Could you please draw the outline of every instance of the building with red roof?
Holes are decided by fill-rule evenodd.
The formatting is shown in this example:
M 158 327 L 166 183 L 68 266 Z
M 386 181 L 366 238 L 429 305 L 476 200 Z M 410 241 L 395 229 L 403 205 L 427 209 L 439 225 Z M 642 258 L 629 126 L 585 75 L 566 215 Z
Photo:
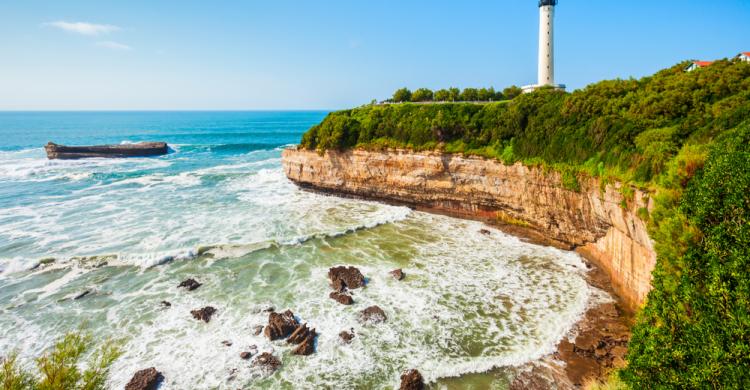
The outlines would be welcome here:
M 714 61 L 703 61 L 695 60 L 684 70 L 689 71 L 687 72 L 692 71 L 710 66 L 713 62 Z

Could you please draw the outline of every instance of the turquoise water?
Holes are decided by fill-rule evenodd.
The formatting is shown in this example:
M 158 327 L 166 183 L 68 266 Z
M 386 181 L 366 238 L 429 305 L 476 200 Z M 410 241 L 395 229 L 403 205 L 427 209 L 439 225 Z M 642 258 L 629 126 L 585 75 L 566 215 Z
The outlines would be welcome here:
M 416 212 L 403 207 L 319 195 L 299 190 L 282 175 L 280 155 L 284 146 L 298 142 L 303 132 L 326 116 L 326 112 L 83 112 L 79 113 L 0 113 L 0 329 L 0 355 L 16 349 L 26 363 L 49 347 L 56 338 L 84 323 L 101 340 L 112 337 L 122 340 L 125 352 L 113 368 L 109 386 L 120 389 L 139 368 L 154 366 L 165 374 L 164 389 L 212 388 L 394 388 L 403 369 L 418 368 L 435 388 L 506 388 L 508 369 L 548 355 L 592 301 L 602 294 L 586 284 L 584 263 L 573 253 L 528 244 L 493 229 L 489 236 L 478 233 L 483 224 Z M 48 161 L 41 146 L 49 141 L 71 145 L 146 141 L 167 141 L 173 150 L 166 157 Z M 320 332 L 315 355 L 306 357 L 293 356 L 285 342 L 271 342 L 253 334 L 253 327 L 265 323 L 267 315 L 258 310 L 267 305 L 290 310 Z M 356 264 L 368 278 L 368 287 L 354 293 L 355 305 L 342 306 L 328 298 L 327 268 L 342 264 Z M 284 364 L 278 372 L 268 377 L 237 356 L 251 345 L 276 354 Z M 387 323 L 370 327 L 357 322 L 357 312 L 376 303 L 389 315 Z M 195 321 L 188 312 L 210 304 L 219 310 L 209 324 Z M 190 293 L 175 288 L 186 277 L 194 277 L 205 285 Z M 356 336 L 351 345 L 339 343 L 338 332 L 354 328 Z M 393 268 L 403 268 L 407 276 L 401 283 L 387 276 Z M 158 305 L 163 299 L 173 303 L 167 310 Z M 80 300 L 71 299 L 84 291 L 91 292 Z

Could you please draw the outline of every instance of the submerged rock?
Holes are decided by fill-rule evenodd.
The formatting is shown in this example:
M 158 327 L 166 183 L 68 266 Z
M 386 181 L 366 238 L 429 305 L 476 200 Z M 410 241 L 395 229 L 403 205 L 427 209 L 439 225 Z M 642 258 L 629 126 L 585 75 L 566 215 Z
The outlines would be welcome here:
M 73 300 L 78 300 L 86 296 L 92 292 L 89 290 L 85 290 L 74 297 Z
M 365 279 L 360 270 L 352 266 L 347 267 L 345 266 L 337 266 L 329 269 L 328 275 L 331 282 L 331 284 L 336 291 L 343 291 L 346 289 L 354 289 L 366 286 L 365 285 Z
M 247 360 L 251 358 L 253 354 L 251 352 L 247 352 L 241 352 L 240 354 L 240 358 L 244 360 Z
M 351 342 L 355 336 L 354 334 L 354 330 L 352 329 L 349 331 L 343 331 L 339 333 L 339 337 L 343 343 L 347 344 L 351 343 Z
M 229 347 L 233 345 L 233 343 L 232 342 L 228 340 L 225 340 L 221 342 L 224 346 Z
M 336 292 L 331 292 L 329 295 L 330 298 L 344 305 L 350 305 L 354 303 L 352 296 L 348 294 L 341 292 L 334 291 Z
M 253 332 L 255 336 L 260 335 L 263 331 L 263 325 L 257 325 L 253 328 Z
M 136 372 L 132 378 L 125 387 L 125 390 L 155 390 L 163 379 L 163 375 L 153 367 Z
M 208 306 L 197 310 L 192 310 L 191 313 L 193 317 L 197 320 L 202 320 L 208 323 L 213 315 L 214 313 L 215 315 L 216 310 L 213 306 Z
M 202 284 L 198 282 L 194 279 L 190 278 L 185 280 L 178 285 L 178 288 L 185 288 L 189 291 L 192 291 L 200 287 Z
M 485 235 L 490 235 L 491 233 L 491 231 L 487 229 L 481 229 L 480 228 L 479 233 Z
M 280 367 L 281 363 L 275 356 L 268 352 L 264 352 L 257 357 L 253 362 L 253 366 L 261 368 L 264 371 L 270 374 L 277 370 Z
M 160 305 L 164 308 L 168 308 L 172 306 L 170 302 L 165 300 L 164 300 L 160 302 Z
M 402 270 L 403 269 L 396 269 L 389 272 L 389 274 L 395 279 L 401 281 L 399 280 L 403 280 L 404 276 L 405 276 Z
M 314 345 L 317 334 L 315 329 L 310 330 L 306 324 L 298 326 L 298 327 L 287 340 L 288 343 L 295 344 L 299 344 L 299 346 L 292 352 L 297 355 L 311 355 L 314 351 Z
M 265 328 L 264 333 L 270 340 L 275 340 L 287 337 L 297 328 L 299 324 L 290 310 L 288 310 L 283 313 L 279 313 L 273 312 L 269 314 L 268 324 Z
M 385 313 L 380 307 L 376 306 L 372 306 L 363 310 L 360 315 L 360 322 L 365 323 L 375 324 L 383 322 L 387 320 L 387 317 Z
M 424 381 L 422 376 L 420 372 L 416 369 L 412 369 L 407 371 L 401 375 L 401 379 L 400 390 L 420 390 L 424 389 Z

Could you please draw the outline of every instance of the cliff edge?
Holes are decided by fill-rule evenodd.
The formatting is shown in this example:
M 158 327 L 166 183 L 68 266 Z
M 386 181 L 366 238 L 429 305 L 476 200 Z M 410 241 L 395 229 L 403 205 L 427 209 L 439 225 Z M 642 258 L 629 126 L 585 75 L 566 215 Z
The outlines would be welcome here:
M 575 250 L 601 267 L 609 275 L 614 290 L 624 307 L 633 311 L 643 304 L 650 289 L 651 275 L 656 259 L 653 245 L 647 233 L 646 223 L 638 217 L 638 209 L 652 207 L 648 194 L 634 188 L 626 200 L 618 183 L 601 186 L 598 179 L 579 178 L 577 191 L 565 187 L 559 173 L 521 164 L 506 165 L 496 160 L 437 152 L 415 152 L 404 150 L 370 151 L 363 150 L 327 151 L 322 155 L 310 150 L 292 148 L 283 151 L 283 168 L 288 178 L 301 187 L 323 192 L 403 204 L 418 209 L 485 221 L 504 227 L 512 233 L 530 237 L 536 241 Z

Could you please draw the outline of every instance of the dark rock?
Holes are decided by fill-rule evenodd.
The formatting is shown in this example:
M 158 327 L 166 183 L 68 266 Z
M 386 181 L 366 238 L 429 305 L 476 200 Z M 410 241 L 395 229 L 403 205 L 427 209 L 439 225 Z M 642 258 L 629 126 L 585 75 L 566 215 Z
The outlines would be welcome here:
M 355 336 L 354 334 L 354 330 L 352 328 L 351 331 L 343 331 L 339 333 L 339 336 L 343 343 L 347 344 L 351 343 L 351 342 Z
M 192 316 L 197 320 L 202 320 L 208 323 L 213 315 L 216 311 L 215 307 L 208 306 L 201 309 L 191 311 Z
M 280 367 L 281 363 L 277 358 L 270 353 L 264 352 L 257 357 L 253 362 L 253 366 L 260 368 L 268 373 L 272 373 Z
M 136 372 L 132 378 L 125 387 L 125 390 L 155 390 L 164 378 L 162 374 L 153 367 Z
M 344 289 L 354 289 L 366 286 L 365 285 L 365 279 L 361 272 L 355 267 L 340 266 L 331 268 L 330 267 L 328 275 L 333 287 L 336 291 L 344 291 Z
M 275 308 L 272 306 L 267 306 L 263 308 L 262 307 L 262 312 L 265 312 L 270 313 L 275 311 Z
M 372 306 L 363 310 L 360 315 L 360 321 L 364 323 L 370 323 L 374 324 L 383 322 L 387 320 L 387 317 L 385 313 L 380 307 L 376 306 Z
M 233 345 L 233 343 L 232 342 L 228 340 L 224 340 L 223 342 L 222 340 L 222 344 L 225 346 L 229 347 Z
M 492 232 L 487 229 L 481 229 L 480 228 L 479 233 L 485 235 L 490 235 L 491 233 Z
M 420 390 L 424 389 L 424 381 L 422 376 L 420 372 L 414 369 L 412 369 L 407 371 L 401 375 L 401 379 L 400 390 Z
M 348 294 L 342 292 L 334 291 L 329 294 L 329 297 L 344 305 L 350 305 L 354 303 L 352 296 Z
M 305 323 L 296 329 L 287 340 L 288 343 L 300 345 L 292 352 L 297 355 L 311 355 L 314 351 L 315 337 L 316 339 L 317 334 L 315 329 L 310 330 Z
M 189 278 L 182 282 L 178 285 L 178 288 L 185 288 L 189 291 L 192 291 L 200 287 L 202 284 L 191 278 Z
M 162 142 L 144 142 L 132 144 L 103 145 L 87 146 L 71 146 L 59 145 L 49 141 L 45 148 L 48 159 L 73 159 L 103 157 L 116 158 L 163 155 L 168 153 L 168 147 L 166 143 Z
M 92 292 L 89 290 L 85 290 L 73 298 L 73 300 L 78 300 L 86 296 Z
M 168 308 L 172 306 L 171 303 L 165 300 L 160 302 L 160 305 L 165 308 Z
M 256 336 L 261 334 L 263 330 L 263 325 L 258 325 L 253 328 L 253 332 Z
M 299 325 L 298 321 L 294 318 L 294 314 L 289 309 L 283 313 L 272 312 L 269 315 L 268 325 L 265 327 L 264 332 L 265 336 L 272 340 L 284 338 L 290 335 Z
M 251 358 L 253 354 L 250 352 L 241 352 L 240 354 L 240 358 L 244 360 L 247 360 Z
M 403 280 L 405 275 L 404 274 L 402 270 L 403 269 L 395 269 L 397 270 L 390 271 L 389 274 L 395 279 L 401 281 L 399 280 Z

